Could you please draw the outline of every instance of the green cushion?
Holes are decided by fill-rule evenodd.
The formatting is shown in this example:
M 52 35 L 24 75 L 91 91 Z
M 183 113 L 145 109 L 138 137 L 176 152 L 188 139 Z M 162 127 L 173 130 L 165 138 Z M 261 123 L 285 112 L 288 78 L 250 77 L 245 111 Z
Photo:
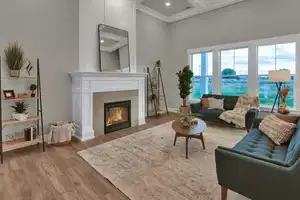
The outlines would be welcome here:
M 216 109 L 202 109 L 197 113 L 200 114 L 203 118 L 203 119 L 207 120 L 211 120 L 216 121 L 214 120 L 219 120 L 219 116 L 224 112 L 224 110 Z
M 227 110 L 232 110 L 234 109 L 236 104 L 239 97 L 235 96 L 227 96 L 226 98 L 225 96 L 224 103 L 224 109 Z
M 233 149 L 240 152 L 258 157 L 260 157 L 267 160 L 280 162 L 281 163 L 285 164 L 286 157 L 288 149 L 288 145 L 280 145 L 282 146 L 277 145 L 272 141 L 264 134 L 262 132 L 255 128 L 250 131 L 239 143 L 235 145 Z
M 287 153 L 286 160 L 285 160 L 289 166 L 291 166 L 299 159 L 300 155 L 300 120 L 298 120 L 297 123 L 296 131 L 292 138 L 291 139 L 289 144 L 288 147 Z

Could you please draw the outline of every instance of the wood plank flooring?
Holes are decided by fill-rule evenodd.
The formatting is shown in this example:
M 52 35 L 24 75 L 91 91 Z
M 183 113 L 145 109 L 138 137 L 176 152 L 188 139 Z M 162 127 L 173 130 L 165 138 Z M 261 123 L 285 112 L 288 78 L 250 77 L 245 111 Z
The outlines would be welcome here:
M 147 120 L 147 124 L 142 126 L 132 128 L 112 133 L 99 137 L 94 140 L 82 143 L 73 140 L 70 144 L 58 146 L 47 146 L 45 153 L 42 153 L 42 147 L 33 146 L 4 154 L 4 164 L 0 166 L 0 200 L 130 200 L 126 196 L 100 174 L 98 173 L 77 154 L 78 151 L 98 145 L 133 133 L 165 123 L 174 119 L 174 116 L 164 116 L 157 119 L 153 118 Z

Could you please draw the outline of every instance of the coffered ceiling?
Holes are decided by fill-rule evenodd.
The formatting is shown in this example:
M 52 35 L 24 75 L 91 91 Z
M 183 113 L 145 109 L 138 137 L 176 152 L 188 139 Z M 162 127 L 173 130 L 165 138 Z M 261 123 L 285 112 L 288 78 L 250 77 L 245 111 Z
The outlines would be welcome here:
M 246 0 L 137 0 L 137 9 L 148 14 L 170 23 L 184 19 L 190 17 L 217 9 L 230 5 L 241 2 Z

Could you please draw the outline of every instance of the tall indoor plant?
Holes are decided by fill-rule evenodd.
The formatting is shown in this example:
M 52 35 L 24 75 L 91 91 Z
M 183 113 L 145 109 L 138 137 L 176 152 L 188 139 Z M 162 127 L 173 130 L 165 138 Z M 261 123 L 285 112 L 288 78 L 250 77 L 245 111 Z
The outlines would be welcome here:
M 18 42 L 12 42 L 14 43 L 9 43 L 7 48 L 4 51 L 5 56 L 4 57 L 6 63 L 10 71 L 10 76 L 13 77 L 19 77 L 21 68 L 23 67 L 26 62 L 26 60 L 24 56 L 24 51 L 21 45 L 18 44 Z
M 180 92 L 179 94 L 183 101 L 181 108 L 181 112 L 182 112 L 187 115 L 189 110 L 189 108 L 187 104 L 187 97 L 191 94 L 192 84 L 192 80 L 194 73 L 190 70 L 188 65 L 183 68 L 183 69 L 176 73 L 176 74 L 178 78 L 178 87 Z

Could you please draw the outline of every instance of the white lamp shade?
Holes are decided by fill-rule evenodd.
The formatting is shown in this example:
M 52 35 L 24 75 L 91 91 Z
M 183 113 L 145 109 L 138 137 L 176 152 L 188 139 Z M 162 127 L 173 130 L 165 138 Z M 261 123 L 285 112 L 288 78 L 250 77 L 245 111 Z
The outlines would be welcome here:
M 273 82 L 289 82 L 291 79 L 291 75 L 289 70 L 271 70 L 273 71 L 269 71 L 269 80 Z

